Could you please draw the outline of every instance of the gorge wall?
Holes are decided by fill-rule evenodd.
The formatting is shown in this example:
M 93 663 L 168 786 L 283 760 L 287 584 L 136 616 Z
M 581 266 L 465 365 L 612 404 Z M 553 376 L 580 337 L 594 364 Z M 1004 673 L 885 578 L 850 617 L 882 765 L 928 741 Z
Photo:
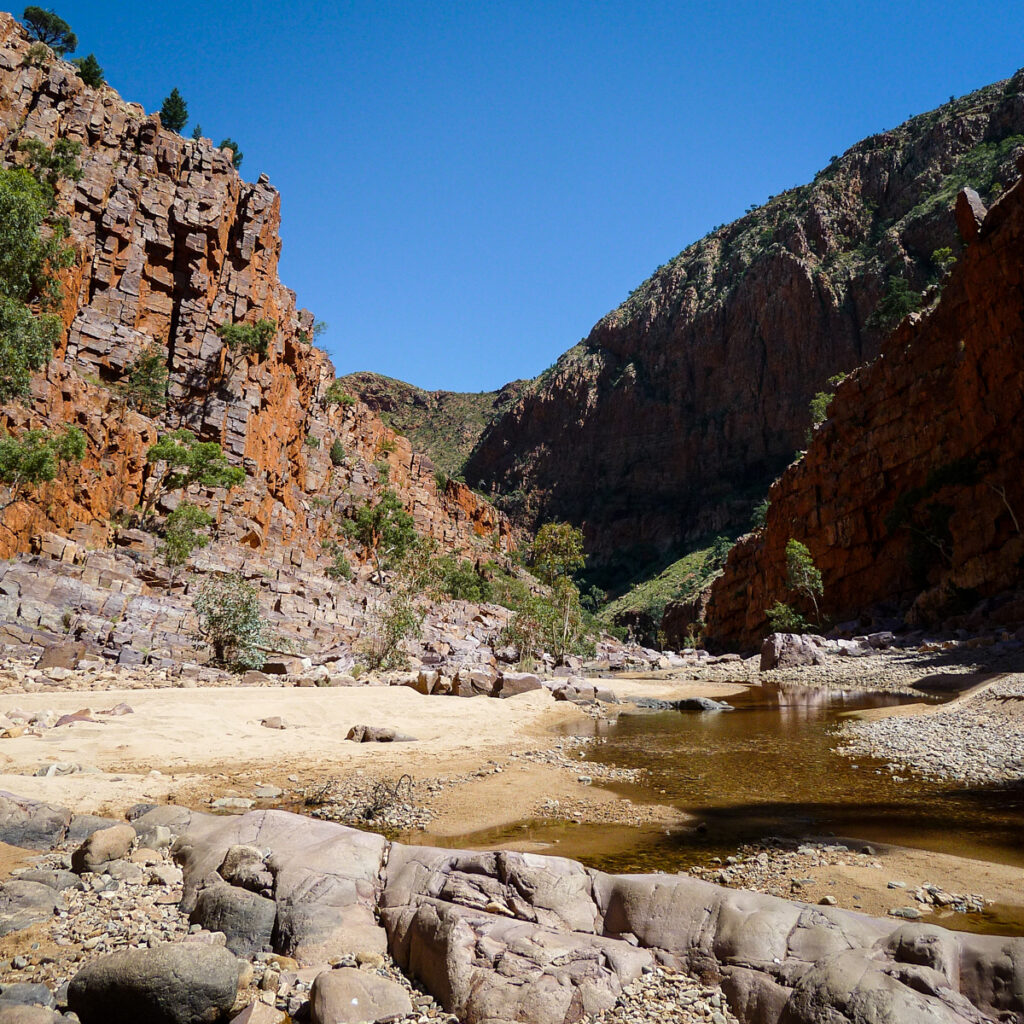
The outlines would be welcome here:
M 64 278 L 66 336 L 48 367 L 34 379 L 30 402 L 0 408 L 0 429 L 77 424 L 88 436 L 88 458 L 67 479 L 45 486 L 36 499 L 7 507 L 0 525 L 0 558 L 28 548 L 52 531 L 101 547 L 112 539 L 111 514 L 136 505 L 147 482 L 146 450 L 164 430 L 187 426 L 205 441 L 215 441 L 249 474 L 243 487 L 198 496 L 217 516 L 220 543 L 247 545 L 285 559 L 319 559 L 321 541 L 334 533 L 337 515 L 370 492 L 382 462 L 390 465 L 390 480 L 423 531 L 449 550 L 468 552 L 479 546 L 507 547 L 512 541 L 507 520 L 463 485 L 435 483 L 433 465 L 364 404 L 329 404 L 325 392 L 336 376 L 327 356 L 311 344 L 313 317 L 278 280 L 280 197 L 264 175 L 254 185 L 241 180 L 227 152 L 162 129 L 159 118 L 123 101 L 110 87 L 87 88 L 69 63 L 52 59 L 32 64 L 24 31 L 10 15 L 0 13 L 0 158 L 5 166 L 19 163 L 18 142 L 33 137 L 49 145 L 61 137 L 81 143 L 82 179 L 60 183 L 56 213 L 68 217 L 78 260 Z M 125 409 L 113 385 L 139 353 L 153 343 L 163 352 L 169 375 L 168 407 L 157 419 Z M 249 356 L 232 368 L 216 328 L 223 323 L 254 322 L 265 317 L 278 325 L 266 357 Z M 329 449 L 336 438 L 345 448 L 344 464 L 333 465 Z
M 956 615 L 987 597 L 986 619 L 993 623 L 1018 621 L 1024 610 L 1009 594 L 1024 581 L 1024 244 L 1024 184 L 1017 183 L 994 204 L 944 284 L 939 302 L 923 314 L 912 314 L 887 341 L 879 358 L 842 382 L 805 455 L 772 486 L 766 526 L 741 541 L 731 552 L 723 575 L 714 584 L 707 610 L 708 640 L 722 646 L 749 648 L 758 643 L 766 628 L 765 609 L 777 601 L 800 603 L 786 583 L 785 546 L 792 536 L 807 545 L 824 577 L 824 616 L 834 621 L 852 619 L 885 603 L 891 611 L 908 611 L 912 624 L 957 623 Z M 958 203 L 958 219 L 969 237 L 976 232 L 976 220 L 965 195 Z
M 613 587 L 678 554 L 701 535 L 747 525 L 752 507 L 805 441 L 811 399 L 830 376 L 876 356 L 888 326 L 872 318 L 891 278 L 902 277 L 916 293 L 939 273 L 931 255 L 943 247 L 960 250 L 950 211 L 958 189 L 972 184 L 989 202 L 1014 175 L 1013 156 L 1024 144 L 1024 72 L 855 145 L 807 185 L 784 192 L 733 224 L 715 230 L 663 266 L 549 370 L 485 432 L 466 466 L 466 480 L 490 493 L 515 496 L 530 520 L 567 519 L 584 526 L 592 562 L 604 570 L 599 582 Z

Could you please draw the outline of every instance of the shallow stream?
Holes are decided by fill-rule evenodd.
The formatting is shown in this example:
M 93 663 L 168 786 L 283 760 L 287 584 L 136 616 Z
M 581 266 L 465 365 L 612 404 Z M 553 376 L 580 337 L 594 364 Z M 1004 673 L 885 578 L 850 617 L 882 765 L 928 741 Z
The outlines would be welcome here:
M 684 828 L 672 829 L 527 821 L 503 828 L 445 838 L 420 833 L 416 841 L 451 847 L 484 847 L 519 840 L 553 845 L 550 851 L 611 872 L 673 871 L 735 853 L 737 846 L 769 836 L 804 837 L 843 836 L 901 845 L 1024 867 L 1024 789 L 969 789 L 947 782 L 930 782 L 912 774 L 894 776 L 881 761 L 837 755 L 835 729 L 842 713 L 906 702 L 909 698 L 866 692 L 756 686 L 726 699 L 736 710 L 719 713 L 668 712 L 624 713 L 615 721 L 588 721 L 571 731 L 597 738 L 581 761 L 581 775 L 588 759 L 615 766 L 646 769 L 642 786 L 601 783 L 636 801 L 672 804 L 695 819 Z

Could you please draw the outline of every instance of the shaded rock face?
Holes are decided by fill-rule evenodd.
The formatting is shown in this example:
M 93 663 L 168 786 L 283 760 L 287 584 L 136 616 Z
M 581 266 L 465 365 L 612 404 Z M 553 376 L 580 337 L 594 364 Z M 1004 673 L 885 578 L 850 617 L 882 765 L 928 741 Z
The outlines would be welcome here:
M 226 152 L 162 129 L 158 117 L 122 100 L 111 88 L 87 88 L 69 64 L 57 61 L 41 68 L 25 64 L 28 42 L 16 20 L 0 13 L 0 162 L 15 164 L 21 138 L 81 142 L 81 182 L 63 181 L 56 211 L 68 217 L 78 260 L 64 277 L 66 337 L 51 364 L 34 380 L 31 404 L 0 409 L 0 428 L 77 424 L 88 436 L 88 458 L 71 480 L 50 485 L 38 500 L 6 508 L 0 528 L 0 558 L 28 548 L 32 537 L 51 531 L 101 545 L 110 538 L 105 524 L 114 509 L 135 506 L 148 479 L 144 453 L 161 431 L 184 426 L 223 446 L 230 459 L 248 470 L 248 482 L 230 493 L 191 494 L 216 515 L 221 540 L 236 547 L 318 553 L 328 517 L 369 493 L 381 459 L 391 466 L 391 479 L 420 528 L 451 550 L 469 550 L 476 538 L 508 538 L 508 523 L 467 489 L 437 490 L 432 464 L 364 405 L 328 405 L 324 393 L 335 375 L 327 355 L 310 344 L 313 315 L 296 307 L 294 294 L 278 280 L 280 196 L 263 175 L 254 185 L 241 180 Z M 170 376 L 167 412 L 156 420 L 127 409 L 109 388 L 147 345 L 163 353 Z M 278 330 L 266 356 L 231 360 L 215 330 L 220 324 L 274 320 Z M 345 465 L 333 465 L 329 449 L 337 439 L 346 451 Z
M 938 304 L 923 314 L 910 316 L 887 342 L 880 357 L 842 383 L 804 458 L 790 468 L 772 488 L 766 526 L 740 542 L 730 554 L 724 573 L 714 584 L 707 612 L 708 638 L 722 646 L 755 647 L 766 626 L 764 610 L 777 601 L 794 602 L 786 586 L 785 546 L 792 536 L 806 544 L 824 577 L 823 613 L 835 622 L 856 618 L 865 610 L 883 603 L 904 609 L 913 624 L 956 623 L 956 613 L 986 598 L 996 599 L 1020 585 L 1024 543 L 1024 475 L 1020 471 L 1024 442 L 1024 187 L 1018 182 L 988 211 L 980 230 L 946 280 Z
M 908 924 L 711 885 L 687 875 L 607 875 L 566 859 L 513 852 L 453 851 L 388 843 L 381 837 L 279 811 L 259 811 L 228 820 L 185 811 L 174 853 L 184 869 L 183 909 L 198 906 L 208 888 L 225 886 L 222 866 L 238 843 L 258 845 L 274 878 L 275 949 L 312 963 L 341 953 L 389 949 L 397 964 L 466 1024 L 565 1024 L 614 1006 L 623 988 L 656 962 L 719 980 L 735 1014 L 748 1024 L 818 1024 L 827 1021 L 873 1024 L 925 1020 L 939 1024 L 979 1024 L 984 1020 L 1024 1021 L 1024 940 L 956 933 L 930 925 Z M 167 807 L 147 812 L 167 821 Z M 144 814 L 135 828 L 148 828 Z
M 744 525 L 770 483 L 804 444 L 811 398 L 833 376 L 876 356 L 885 330 L 870 319 L 892 275 L 902 276 L 918 291 L 937 273 L 931 254 L 940 247 L 961 247 L 949 212 L 959 186 L 972 183 L 989 202 L 993 184 L 1012 180 L 1015 145 L 1024 129 L 1024 73 L 857 144 L 807 186 L 785 192 L 734 224 L 717 230 L 667 263 L 542 376 L 485 434 L 466 466 L 467 481 L 495 493 L 521 493 L 533 520 L 567 519 L 584 526 L 592 563 L 604 568 L 603 583 L 633 578 L 638 564 L 664 557 L 704 534 Z

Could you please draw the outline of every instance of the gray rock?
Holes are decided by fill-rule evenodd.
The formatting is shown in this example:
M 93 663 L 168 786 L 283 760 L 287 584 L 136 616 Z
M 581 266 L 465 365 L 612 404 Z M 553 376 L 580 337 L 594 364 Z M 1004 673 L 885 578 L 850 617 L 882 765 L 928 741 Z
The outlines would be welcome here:
M 393 742 L 415 742 L 416 738 L 399 732 L 392 727 L 380 727 L 364 725 L 356 725 L 351 728 L 346 736 L 347 740 L 363 743 L 370 742 L 386 743 Z
M 411 1014 L 413 1008 L 408 993 L 401 985 L 386 978 L 353 968 L 342 968 L 321 973 L 313 982 L 310 996 L 311 1024 L 355 1024 Z
M 118 951 L 89 963 L 71 981 L 68 991 L 68 1006 L 85 1024 L 213 1024 L 232 1008 L 238 992 L 241 964 L 226 948 L 200 944 L 166 944 L 150 948 Z
M 63 907 L 62 901 L 54 889 L 46 885 L 35 882 L 10 879 L 0 883 L 0 936 L 17 931 L 39 922 L 49 920 L 57 910 Z
M 189 919 L 192 924 L 197 923 L 212 932 L 224 932 L 227 948 L 236 955 L 247 956 L 270 947 L 276 916 L 276 906 L 274 902 L 247 890 L 220 882 L 202 890 Z
M 776 668 L 788 668 L 809 665 L 823 665 L 827 663 L 826 655 L 812 638 L 803 635 L 782 633 L 772 633 L 763 642 L 761 651 L 760 672 Z
M 124 825 L 123 821 L 105 817 L 87 814 L 73 814 L 66 838 L 67 843 L 81 843 L 97 831 L 119 825 Z
M 218 874 L 228 883 L 258 893 L 273 886 L 273 875 L 267 868 L 263 851 L 249 845 L 236 845 L 228 849 L 221 864 L 218 868 Z
M 84 891 L 86 886 L 76 874 L 70 871 L 58 869 L 35 869 L 23 872 L 17 876 L 18 880 L 38 883 L 59 891 L 73 889 Z
M 52 1009 L 57 1005 L 52 992 L 46 985 L 37 983 L 12 983 L 0 985 L 0 1005 L 11 1004 L 30 1006 L 41 1006 L 45 1008 Z
M 0 1024 L 72 1024 L 74 1018 L 62 1015 L 51 1009 L 40 1006 L 29 1006 L 0 1003 Z
M 50 850 L 64 839 L 71 820 L 71 812 L 65 808 L 25 798 L 20 798 L 8 792 L 0 791 L 0 842 L 19 847 L 37 850 Z

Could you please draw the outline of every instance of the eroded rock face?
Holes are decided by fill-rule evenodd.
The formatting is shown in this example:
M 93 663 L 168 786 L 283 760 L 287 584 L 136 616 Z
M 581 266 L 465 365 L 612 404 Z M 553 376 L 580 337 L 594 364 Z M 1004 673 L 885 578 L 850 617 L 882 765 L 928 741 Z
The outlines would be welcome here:
M 632 578 L 638 563 L 667 555 L 704 534 L 748 524 L 752 508 L 801 447 L 810 422 L 809 402 L 831 376 L 875 357 L 886 330 L 870 319 L 894 270 L 920 291 L 937 272 L 931 253 L 940 247 L 960 248 L 950 207 L 949 178 L 988 188 L 967 169 L 971 159 L 1024 130 L 1024 75 L 1020 74 L 857 144 L 808 184 L 775 197 L 747 216 L 714 232 L 669 261 L 539 379 L 485 433 L 466 466 L 467 481 L 505 493 L 523 492 L 532 520 L 568 519 L 584 526 L 592 565 L 603 566 L 612 581 Z M 996 176 L 1003 186 L 1014 177 L 1012 147 L 1003 147 Z
M 723 575 L 714 583 L 707 611 L 708 638 L 721 645 L 753 648 L 764 631 L 766 607 L 794 599 L 786 583 L 786 545 L 791 536 L 806 544 L 824 578 L 823 614 L 834 621 L 857 618 L 865 609 L 885 602 L 908 611 L 910 621 L 927 626 L 955 615 L 967 596 L 969 604 L 1019 587 L 1024 544 L 1024 475 L 1020 472 L 1024 443 L 1021 397 L 1024 389 L 1024 191 L 1019 181 L 990 209 L 979 232 L 945 282 L 939 303 L 925 314 L 912 314 L 887 342 L 880 357 L 842 383 L 804 458 L 790 468 L 772 488 L 766 526 L 743 540 L 731 552 Z
M 68 481 L 51 484 L 41 499 L 7 507 L 0 528 L 0 558 L 28 548 L 32 538 L 48 531 L 102 546 L 112 538 L 106 524 L 113 510 L 135 506 L 148 480 L 145 452 L 163 430 L 184 426 L 222 445 L 232 462 L 247 468 L 248 482 L 230 493 L 191 494 L 214 513 L 224 546 L 274 551 L 282 558 L 318 555 L 331 515 L 370 493 L 381 459 L 391 467 L 390 478 L 422 531 L 450 550 L 468 551 L 477 538 L 510 546 L 508 522 L 461 484 L 437 489 L 433 465 L 362 403 L 329 405 L 325 394 L 335 374 L 326 354 L 311 345 L 312 313 L 296 309 L 295 295 L 278 280 L 280 197 L 264 175 L 255 184 L 242 181 L 226 152 L 162 129 L 159 118 L 121 99 L 111 88 L 87 88 L 70 65 L 58 60 L 39 68 L 26 61 L 29 40 L 12 16 L 0 13 L 0 163 L 16 164 L 18 140 L 32 137 L 50 145 L 60 137 L 81 143 L 82 180 L 61 182 L 56 211 L 68 217 L 78 260 L 64 277 L 66 338 L 48 368 L 34 379 L 31 404 L 0 409 L 0 428 L 77 424 L 90 443 L 86 462 Z M 127 409 L 109 388 L 147 345 L 163 353 L 170 377 L 167 413 L 155 419 Z M 266 356 L 231 360 L 215 330 L 220 324 L 273 319 L 278 330 Z M 330 458 L 335 440 L 346 452 L 343 465 Z
M 344 947 L 348 953 L 388 948 L 397 963 L 466 1024 L 565 1024 L 614 1005 L 621 990 L 656 960 L 720 980 L 735 1015 L 749 1024 L 820 1024 L 825 1021 L 891 1024 L 920 1020 L 941 1024 L 978 1024 L 994 1018 L 1024 1022 L 1024 940 L 964 934 L 926 925 L 906 924 L 714 885 L 686 875 L 606 875 L 566 859 L 513 852 L 493 853 L 408 847 L 338 825 L 274 811 L 259 811 L 228 820 L 195 813 L 174 820 L 183 831 L 176 848 L 184 869 L 186 910 L 208 889 L 227 884 L 215 866 L 240 859 L 238 843 L 252 844 L 274 874 L 277 921 L 273 940 L 277 950 L 316 963 Z M 354 933 L 329 927 L 360 921 Z M 166 807 L 149 813 L 168 821 Z M 144 814 L 135 827 L 148 828 Z

